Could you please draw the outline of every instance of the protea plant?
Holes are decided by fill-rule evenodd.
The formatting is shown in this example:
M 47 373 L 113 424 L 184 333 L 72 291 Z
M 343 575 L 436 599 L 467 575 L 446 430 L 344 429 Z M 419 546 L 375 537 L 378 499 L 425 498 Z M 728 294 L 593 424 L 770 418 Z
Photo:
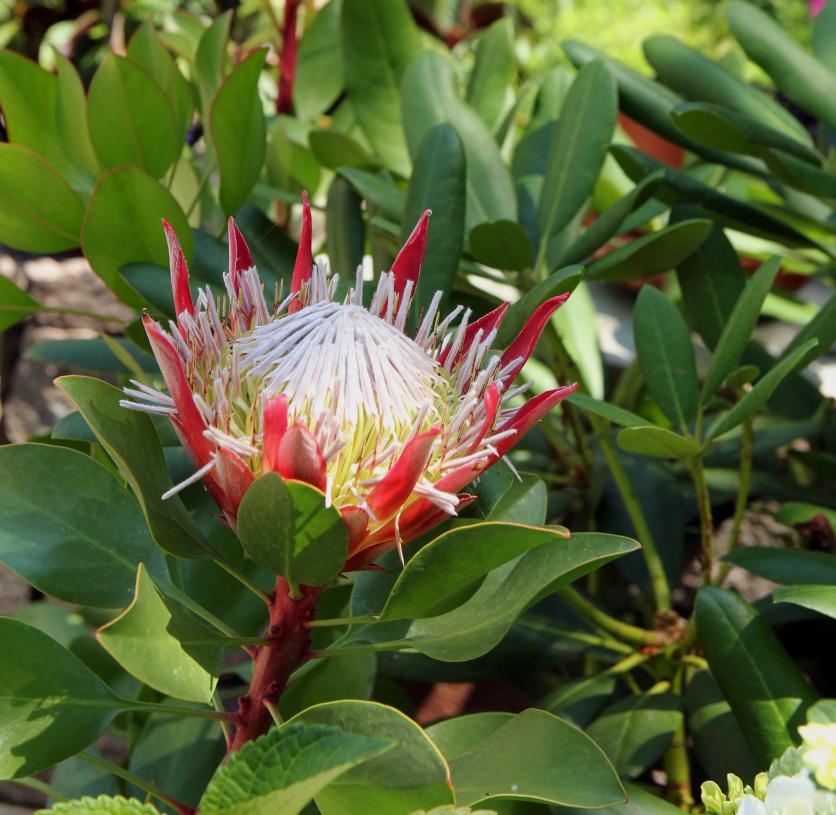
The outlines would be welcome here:
M 556 296 L 539 305 L 507 350 L 491 352 L 508 304 L 474 320 L 460 305 L 443 318 L 439 311 L 442 292 L 436 292 L 412 336 L 406 331 L 427 240 L 430 211 L 425 212 L 388 272 L 381 274 L 366 307 L 362 268 L 342 299 L 337 300 L 338 278 L 312 257 L 310 208 L 304 196 L 301 238 L 289 293 L 268 297 L 235 220 L 229 219 L 229 272 L 225 275 L 226 297 L 219 303 L 208 288 L 192 299 L 184 254 L 174 231 L 164 222 L 169 251 L 176 320 L 165 329 L 146 314 L 145 327 L 169 394 L 138 384 L 126 390 L 125 407 L 169 415 L 197 470 L 170 494 L 202 478 L 233 529 L 238 508 L 252 481 L 273 471 L 284 479 L 304 481 L 322 491 L 325 504 L 338 508 L 349 532 L 346 571 L 364 567 L 387 551 L 401 547 L 474 500 L 461 490 L 511 449 L 540 418 L 577 387 L 572 385 L 543 393 L 515 407 L 512 400 L 526 389 L 513 384 L 553 312 L 569 295 Z M 310 615 L 320 590 L 303 591 L 302 598 L 293 598 L 279 577 L 271 611 L 271 623 L 282 631 L 283 657 L 257 656 L 253 694 L 276 694 L 308 645 L 303 618 Z M 269 718 L 257 703 L 259 722 L 244 722 L 234 745 L 269 727 Z M 253 699 L 246 699 L 240 715 L 246 720 Z M 290 664 L 279 670 L 271 660 Z

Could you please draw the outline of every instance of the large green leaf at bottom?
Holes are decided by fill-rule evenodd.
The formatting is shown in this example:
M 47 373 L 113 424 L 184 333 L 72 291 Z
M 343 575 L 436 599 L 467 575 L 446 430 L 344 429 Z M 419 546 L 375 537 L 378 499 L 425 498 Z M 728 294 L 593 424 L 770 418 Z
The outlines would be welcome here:
M 682 810 L 663 799 L 634 784 L 624 784 L 628 799 L 627 803 L 596 810 L 596 815 L 674 815 L 681 814 Z M 558 815 L 588 815 L 589 809 L 562 807 L 553 807 L 552 812 Z
M 322 815 L 398 815 L 454 802 L 452 792 L 447 783 L 448 768 L 444 758 L 426 734 L 416 723 L 394 708 L 374 702 L 358 701 L 337 701 L 311 707 L 291 719 L 288 724 L 298 722 L 336 727 L 349 733 L 396 741 L 396 746 L 387 752 L 349 770 L 316 795 L 316 803 Z
M 84 749 L 99 736 L 119 709 L 125 706 L 98 677 L 76 657 L 45 634 L 17 620 L 0 617 L 0 640 L 3 644 L 0 669 L 0 780 L 27 776 L 46 768 Z
M 767 624 L 749 604 L 735 593 L 718 587 L 708 586 L 699 590 L 696 607 L 697 633 L 713 675 L 737 718 L 755 757 L 764 767 L 796 742 L 798 725 L 803 724 L 805 710 L 815 699 L 815 695 L 788 654 Z
M 0 447 L 0 561 L 41 591 L 63 601 L 100 608 L 125 607 L 131 600 L 138 563 L 143 562 L 154 576 L 164 578 L 167 572 L 163 556 L 154 544 L 134 499 L 108 470 L 88 456 L 67 448 L 40 444 L 18 444 Z
M 217 770 L 200 803 L 200 811 L 205 815 L 258 815 L 265 812 L 275 812 L 284 815 L 297 815 L 321 789 L 348 770 L 390 750 L 395 745 L 384 737 L 373 737 L 344 731 L 336 727 L 295 722 L 271 731 L 258 739 L 245 745 Z

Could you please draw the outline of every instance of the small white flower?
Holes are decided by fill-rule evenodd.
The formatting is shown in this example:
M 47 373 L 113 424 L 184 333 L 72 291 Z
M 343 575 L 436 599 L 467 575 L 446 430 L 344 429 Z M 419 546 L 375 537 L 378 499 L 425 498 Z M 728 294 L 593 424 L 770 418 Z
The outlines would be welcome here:
M 780 776 L 773 779 L 768 785 L 765 798 L 766 815 L 814 815 L 816 798 L 816 787 L 812 780 L 805 773 L 794 776 Z
M 767 815 L 767 810 L 765 804 L 755 796 L 747 794 L 740 800 L 737 811 L 737 815 Z

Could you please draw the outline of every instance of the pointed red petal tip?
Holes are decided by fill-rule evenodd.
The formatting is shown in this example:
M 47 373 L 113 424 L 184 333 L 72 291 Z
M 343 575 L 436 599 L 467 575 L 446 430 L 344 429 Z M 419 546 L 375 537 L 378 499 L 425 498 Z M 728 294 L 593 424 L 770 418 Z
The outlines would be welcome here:
M 184 310 L 194 315 L 194 305 L 189 286 L 189 275 L 185 257 L 176 233 L 169 223 L 165 219 L 161 219 L 167 242 L 169 258 L 172 290 L 175 309 L 175 316 L 179 316 Z
M 435 440 L 442 428 L 437 426 L 417 436 L 405 445 L 396 463 L 383 479 L 372 489 L 367 498 L 367 504 L 378 520 L 385 520 L 397 511 L 408 498 L 425 469 L 430 457 Z
M 492 428 L 497 414 L 500 402 L 500 396 L 498 387 L 495 382 L 491 382 L 486 390 L 483 398 L 483 402 L 485 410 L 485 418 L 478 435 L 473 441 L 467 452 L 468 455 L 472 454 Z
M 424 256 L 427 240 L 429 218 L 432 210 L 426 209 L 422 215 L 410 236 L 400 251 L 391 268 L 391 272 L 394 276 L 394 288 L 397 295 L 401 295 L 410 280 L 413 284 L 413 294 L 418 281 Z
M 300 293 L 303 284 L 309 281 L 312 273 L 313 260 L 312 255 L 312 234 L 311 211 L 307 191 L 302 194 L 302 222 L 297 256 L 295 261 L 291 285 L 291 293 Z M 302 308 L 302 304 L 298 298 L 291 302 L 288 308 L 289 313 L 293 313 Z
M 500 369 L 516 359 L 520 361 L 505 375 L 504 380 L 507 384 L 513 381 L 532 353 L 541 334 L 554 311 L 568 299 L 570 293 L 565 293 L 551 298 L 542 303 L 532 314 L 518 336 L 501 356 Z
M 254 479 L 252 472 L 243 460 L 236 454 L 223 448 L 218 448 L 216 463 L 218 481 L 223 492 L 223 502 L 221 506 L 224 512 L 235 517 L 245 494 Z
M 486 314 L 468 326 L 465 332 L 461 347 L 455 357 L 451 367 L 455 367 L 467 354 L 479 331 L 482 330 L 482 339 L 492 331 L 499 328 L 510 306 L 510 303 L 503 303 L 492 311 Z M 443 366 L 446 362 L 449 351 L 449 346 L 439 357 L 439 364 Z
M 579 383 L 573 384 L 542 393 L 530 399 L 506 422 L 497 429 L 497 433 L 513 428 L 517 430 L 516 434 L 500 441 L 495 445 L 500 457 L 517 444 L 534 425 L 562 400 L 578 389 Z
M 229 271 L 232 277 L 234 293 L 238 294 L 240 274 L 245 270 L 254 266 L 252 257 L 243 235 L 232 217 L 228 218 L 229 265 Z

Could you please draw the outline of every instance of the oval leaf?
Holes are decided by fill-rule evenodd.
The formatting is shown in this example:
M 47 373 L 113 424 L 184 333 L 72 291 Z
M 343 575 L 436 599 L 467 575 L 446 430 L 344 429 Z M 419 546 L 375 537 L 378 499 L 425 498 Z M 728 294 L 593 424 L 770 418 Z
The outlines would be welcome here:
M 617 440 L 619 447 L 627 452 L 659 458 L 682 459 L 697 456 L 700 452 L 699 446 L 691 440 L 664 428 L 644 425 L 644 426 L 628 427 L 618 433 Z

